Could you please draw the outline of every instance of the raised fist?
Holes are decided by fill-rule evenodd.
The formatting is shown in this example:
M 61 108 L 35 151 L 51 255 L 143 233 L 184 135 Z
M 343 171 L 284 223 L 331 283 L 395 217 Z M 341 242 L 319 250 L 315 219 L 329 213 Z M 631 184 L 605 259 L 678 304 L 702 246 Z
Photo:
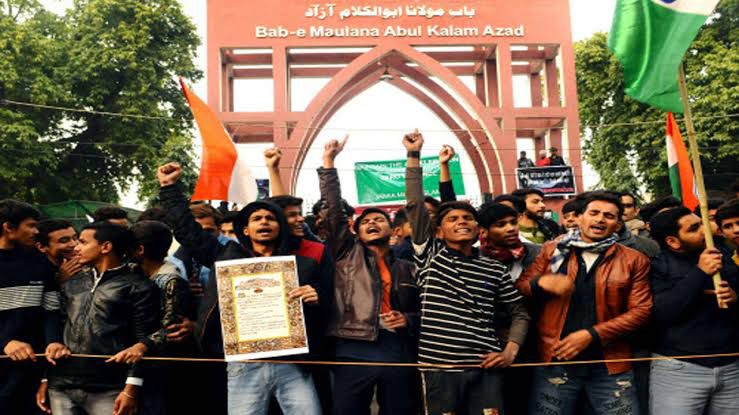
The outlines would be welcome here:
M 278 167 L 282 156 L 282 153 L 280 149 L 276 147 L 265 149 L 264 154 L 265 165 L 270 168 Z
M 454 149 L 451 146 L 447 145 L 443 145 L 439 153 L 439 161 L 442 165 L 447 163 L 454 157 L 455 153 Z
M 405 135 L 403 139 L 403 144 L 407 151 L 419 151 L 422 149 L 424 140 L 422 134 L 416 128 L 413 132 Z
M 182 173 L 182 167 L 177 163 L 171 162 L 160 166 L 157 170 L 157 177 L 159 181 L 161 187 L 162 187 L 174 184 L 178 181 Z
M 349 137 L 347 133 L 341 141 L 337 140 L 331 140 L 326 143 L 324 147 L 324 154 L 323 156 L 324 160 L 333 160 L 343 149 Z

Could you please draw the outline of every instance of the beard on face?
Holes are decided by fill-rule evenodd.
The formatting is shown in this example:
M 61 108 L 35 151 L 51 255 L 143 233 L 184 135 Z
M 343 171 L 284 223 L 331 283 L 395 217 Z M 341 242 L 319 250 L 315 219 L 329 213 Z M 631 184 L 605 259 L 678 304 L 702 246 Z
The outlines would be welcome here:
M 389 234 L 388 236 L 379 238 L 372 240 L 364 242 L 365 245 L 370 246 L 381 246 L 389 244 L 390 238 Z

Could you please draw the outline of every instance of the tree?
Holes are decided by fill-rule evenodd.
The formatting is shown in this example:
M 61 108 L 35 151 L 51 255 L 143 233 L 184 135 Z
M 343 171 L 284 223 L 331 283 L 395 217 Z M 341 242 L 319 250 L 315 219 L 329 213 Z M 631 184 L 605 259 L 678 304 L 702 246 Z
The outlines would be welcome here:
M 194 81 L 203 76 L 193 63 L 199 41 L 193 24 L 183 13 L 177 0 L 78 0 L 65 17 L 57 18 L 54 32 L 34 22 L 51 18 L 49 13 L 37 8 L 28 20 L 19 22 L 6 14 L 1 21 L 15 30 L 28 29 L 34 48 L 19 44 L 9 33 L 7 47 L 18 52 L 18 61 L 10 63 L 8 73 L 22 73 L 30 67 L 40 73 L 24 84 L 34 88 L 17 87 L 3 97 L 14 100 L 125 114 L 135 117 L 123 117 L 97 113 L 63 112 L 5 107 L 16 131 L 25 126 L 23 135 L 8 130 L 1 138 L 0 146 L 11 148 L 28 159 L 16 175 L 25 178 L 25 182 L 16 178 L 0 191 L 0 197 L 12 196 L 39 203 L 71 199 L 86 199 L 117 202 L 119 189 L 125 190 L 135 181 L 144 182 L 152 177 L 157 164 L 165 159 L 179 159 L 192 179 L 192 118 L 177 82 L 177 75 Z M 140 194 L 142 198 L 150 197 L 156 189 L 143 185 Z M 0 67 L 0 88 L 4 88 L 6 68 Z M 14 134 L 23 138 L 25 147 L 11 140 Z M 40 126 L 35 127 L 33 113 L 38 112 Z M 49 53 L 56 59 L 49 62 Z
M 0 10 L 0 94 L 0 99 L 5 99 L 49 105 L 64 105 L 68 100 L 67 88 L 59 79 L 58 69 L 64 62 L 64 47 L 58 40 L 64 31 L 64 23 L 54 15 L 44 11 L 36 4 L 24 1 L 5 1 Z M 60 151 L 48 138 L 56 135 L 63 113 L 24 107 L 0 106 L 0 198 L 9 197 L 32 200 L 33 189 L 38 183 L 43 182 L 58 163 Z
M 589 126 L 590 138 L 583 142 L 585 160 L 592 164 L 601 177 L 599 187 L 617 190 L 633 190 L 644 186 L 646 190 L 656 195 L 670 194 L 664 137 L 665 112 L 640 103 L 625 95 L 622 70 L 614 55 L 607 48 L 607 33 L 598 33 L 590 38 L 575 44 L 576 67 L 580 117 L 583 124 Z M 686 54 L 685 65 L 687 83 L 707 188 L 715 190 L 724 190 L 737 179 L 735 163 L 739 154 L 739 148 L 736 144 L 739 133 L 739 118 L 718 116 L 739 113 L 739 56 L 736 52 L 738 34 L 736 29 L 739 18 L 739 0 L 725 0 L 720 3 L 716 15 L 704 26 Z M 684 126 L 676 113 L 685 137 Z M 638 124 L 646 121 L 659 121 L 655 123 Z M 635 125 L 617 125 L 624 123 L 638 123 Z M 613 126 L 597 127 L 605 123 Z

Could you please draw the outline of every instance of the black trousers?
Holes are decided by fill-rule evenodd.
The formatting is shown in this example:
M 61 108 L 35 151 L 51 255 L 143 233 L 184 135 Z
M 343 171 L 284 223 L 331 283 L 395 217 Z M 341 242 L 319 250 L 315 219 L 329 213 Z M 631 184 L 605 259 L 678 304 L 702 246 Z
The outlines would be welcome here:
M 371 366 L 351 366 L 347 365 L 334 367 L 333 395 L 334 399 L 333 410 L 333 415 L 370 415 L 370 407 L 376 386 L 377 390 L 377 400 L 380 408 L 379 415 L 409 415 L 417 414 L 419 409 L 420 388 L 418 371 L 414 368 L 406 368 Z
M 40 373 L 37 365 L 30 362 L 13 362 L 9 360 L 0 361 L 0 415 L 32 415 L 43 414 L 36 404 L 36 393 L 40 385 Z
M 501 371 L 493 369 L 475 369 L 459 372 L 431 371 L 423 371 L 423 379 L 425 390 L 425 402 L 428 415 L 442 415 L 452 413 L 456 415 L 478 415 L 483 414 L 500 415 L 504 414 L 503 389 L 503 375 Z

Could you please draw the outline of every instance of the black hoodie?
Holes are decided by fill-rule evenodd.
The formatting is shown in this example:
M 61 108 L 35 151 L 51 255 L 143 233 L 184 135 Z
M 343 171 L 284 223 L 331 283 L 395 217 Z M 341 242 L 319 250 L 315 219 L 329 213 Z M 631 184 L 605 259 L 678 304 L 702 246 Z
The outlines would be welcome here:
M 242 232 L 251 214 L 260 209 L 265 209 L 273 213 L 279 222 L 280 230 L 277 241 L 277 248 L 273 256 L 290 255 L 293 242 L 290 237 L 288 224 L 281 208 L 273 203 L 265 201 L 256 201 L 249 204 L 240 211 L 234 221 L 234 226 L 239 242 L 231 241 L 223 246 L 215 236 L 201 228 L 192 215 L 187 202 L 178 184 L 160 188 L 160 199 L 164 208 L 168 213 L 168 218 L 173 225 L 173 233 L 178 242 L 190 252 L 196 261 L 212 269 L 212 275 L 215 276 L 214 265 L 216 261 L 254 257 L 259 255 L 253 253 L 251 239 Z M 211 356 L 223 356 L 222 336 L 219 318 L 216 278 L 210 278 L 198 311 L 195 332 L 195 337 L 203 352 Z M 317 291 L 320 302 L 327 298 L 321 285 L 321 277 L 319 273 L 319 264 L 311 258 L 296 255 L 296 261 L 300 285 L 310 285 Z M 318 355 L 324 322 L 317 306 L 304 306 L 310 351 L 310 355 Z

